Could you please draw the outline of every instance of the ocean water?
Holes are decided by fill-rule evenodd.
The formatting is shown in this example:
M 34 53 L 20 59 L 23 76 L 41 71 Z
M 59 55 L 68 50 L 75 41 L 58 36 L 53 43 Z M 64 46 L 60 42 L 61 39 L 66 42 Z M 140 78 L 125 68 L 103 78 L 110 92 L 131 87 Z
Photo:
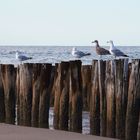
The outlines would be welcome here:
M 15 59 L 15 53 L 17 50 L 28 56 L 32 57 L 33 59 L 25 61 L 23 62 L 26 63 L 26 62 L 33 63 L 53 63 L 51 64 L 59 63 L 62 61 L 76 60 L 78 58 L 76 58 L 71 55 L 71 51 L 74 46 L 0 46 L 0 63 L 5 64 L 18 64 L 19 62 L 19 61 Z M 82 62 L 83 65 L 87 64 L 91 64 L 93 59 L 99 59 L 99 56 L 96 54 L 94 46 L 76 46 L 77 49 L 84 52 L 90 52 L 91 54 L 90 56 L 86 56 L 81 58 L 79 58 Z M 136 58 L 140 58 L 140 46 L 118 46 L 118 50 L 119 49 L 128 55 L 130 59 Z M 111 56 L 103 56 L 102 59 L 115 59 Z M 109 46 L 103 46 L 104 48 L 109 49 Z

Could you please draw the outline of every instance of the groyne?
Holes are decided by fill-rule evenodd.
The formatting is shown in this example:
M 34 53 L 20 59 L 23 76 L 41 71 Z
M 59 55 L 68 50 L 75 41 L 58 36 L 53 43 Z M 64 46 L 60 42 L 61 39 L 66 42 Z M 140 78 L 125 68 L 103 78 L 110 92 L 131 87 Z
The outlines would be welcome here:
M 82 111 L 86 110 L 90 112 L 90 133 L 94 135 L 123 139 L 130 140 L 140 140 L 140 60 L 136 59 L 129 63 L 127 59 L 120 59 L 118 60 L 93 60 L 91 65 L 85 65 L 83 66 L 80 60 L 59 63 L 54 66 L 51 64 L 39 64 L 27 63 L 21 64 L 16 68 L 12 65 L 4 64 L 0 64 L 0 122 L 4 122 L 10 124 L 15 124 L 15 118 L 18 125 L 38 127 L 45 128 L 49 128 L 49 110 L 50 106 L 54 106 L 54 128 L 57 129 L 82 133 Z

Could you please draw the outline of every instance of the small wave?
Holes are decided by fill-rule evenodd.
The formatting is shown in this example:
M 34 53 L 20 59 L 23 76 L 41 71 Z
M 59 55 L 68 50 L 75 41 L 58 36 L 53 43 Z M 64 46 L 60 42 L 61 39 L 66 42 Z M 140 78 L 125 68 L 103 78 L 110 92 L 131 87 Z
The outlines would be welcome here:
M 71 55 L 71 52 L 72 46 L 26 46 L 28 47 L 22 46 L 0 46 L 1 51 L 0 52 L 0 57 L 1 63 L 8 63 L 10 64 L 17 63 L 15 60 L 15 53 L 17 50 L 26 55 L 29 56 L 33 57 L 33 59 L 28 62 L 37 63 L 54 63 L 52 64 L 58 63 L 62 61 L 76 60 L 78 60 Z M 92 60 L 95 59 L 99 59 L 101 58 L 96 54 L 95 49 L 92 48 L 94 47 L 90 47 L 78 46 L 77 48 L 80 50 L 87 52 L 90 52 L 91 54 L 92 55 L 88 56 L 78 59 L 82 61 L 82 64 L 92 64 Z M 126 53 L 129 57 L 131 59 L 136 59 L 140 58 L 140 47 L 134 47 L 128 46 L 130 47 L 125 46 L 121 46 L 121 50 Z M 102 58 L 100 59 L 106 60 L 111 60 L 115 58 L 112 56 L 102 56 Z

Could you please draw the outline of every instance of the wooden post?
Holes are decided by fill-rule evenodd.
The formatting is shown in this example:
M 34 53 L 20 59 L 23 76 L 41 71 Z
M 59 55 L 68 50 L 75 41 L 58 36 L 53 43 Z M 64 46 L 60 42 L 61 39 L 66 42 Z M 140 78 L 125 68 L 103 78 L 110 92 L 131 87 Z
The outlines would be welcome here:
M 49 89 L 50 93 L 50 107 L 54 107 L 54 87 L 55 83 L 56 71 L 56 66 L 52 66 L 51 76 Z
M 5 106 L 6 122 L 7 123 L 14 124 L 15 122 L 15 88 L 16 74 L 15 74 L 16 72 L 14 66 L 15 65 L 1 65 L 2 83 L 3 81 L 4 91 Z
M 49 114 L 50 98 L 50 91 L 49 93 L 50 80 L 51 76 L 52 64 L 42 64 L 41 67 L 40 81 L 41 85 L 40 89 L 39 106 L 39 127 L 46 128 L 50 127 L 49 126 Z
M 100 98 L 99 87 L 98 68 L 98 60 L 93 60 L 92 65 L 92 90 L 90 98 L 90 133 L 96 135 L 100 135 Z
M 106 94 L 105 87 L 105 77 L 106 73 L 105 75 L 106 71 L 106 61 L 100 60 L 98 62 L 98 68 L 99 80 L 99 84 L 100 100 L 100 135 L 102 136 L 106 136 L 106 118 L 107 112 L 106 114 L 107 108 Z
M 116 62 L 115 73 L 115 90 L 116 106 L 116 138 L 123 139 L 125 138 L 125 121 L 126 113 L 127 95 L 126 91 L 128 91 L 126 86 L 126 82 L 125 79 L 129 80 L 128 79 L 127 75 L 128 71 L 128 62 L 126 66 L 126 64 L 124 60 L 125 59 L 122 59 L 114 61 Z
M 31 122 L 33 127 L 38 127 L 39 125 L 39 120 L 38 122 L 39 118 L 39 102 L 40 92 L 40 88 L 42 84 L 40 81 L 41 79 L 40 80 L 41 70 L 41 65 L 43 64 L 34 64 L 33 67 L 33 75 L 32 80 L 33 88 L 32 103 L 32 109 Z
M 55 94 L 54 111 L 54 127 L 55 129 L 68 130 L 68 117 L 69 101 L 69 62 L 61 62 L 58 66 L 57 70 L 58 74 L 55 84 Z
M 133 140 L 137 139 L 137 132 L 139 116 L 139 108 L 140 110 L 138 103 L 139 105 L 140 99 L 139 101 L 140 97 L 140 60 L 133 60 L 132 63 L 132 68 L 129 80 L 129 84 L 128 97 L 127 112 L 126 117 L 126 124 L 125 139 L 128 140 Z
M 56 82 L 58 77 L 58 73 L 60 73 L 58 72 L 58 63 L 55 64 L 55 73 L 54 73 L 54 80 L 53 80 L 53 85 L 52 84 L 51 97 L 50 98 L 51 105 L 53 103 L 53 105 L 52 106 L 54 106 L 54 101 L 55 99 L 54 98 L 55 98 L 55 91 L 56 91 Z M 56 126 L 54 126 L 55 129 L 57 129 Z M 55 124 L 54 125 L 55 125 Z
M 130 72 L 129 65 L 129 59 L 124 59 L 124 63 L 123 78 L 123 94 L 122 99 L 123 107 L 124 113 L 123 111 L 123 116 L 125 116 L 125 118 L 122 118 L 125 120 L 123 120 L 125 124 L 126 115 L 127 108 L 128 94 L 129 80 L 129 70 Z
M 91 65 L 83 65 L 81 70 L 82 76 L 82 88 L 83 102 L 83 110 L 89 110 L 90 103 L 90 99 L 91 87 L 91 67 L 92 69 Z
M 139 120 L 137 132 L 137 140 L 140 140 L 140 111 L 139 113 Z
M 54 114 L 53 125 L 55 129 L 59 129 L 59 111 L 60 105 L 59 107 L 60 101 L 60 91 L 61 93 L 60 88 L 60 77 L 61 73 L 60 72 L 61 68 L 60 64 L 56 63 L 58 64 L 55 64 L 56 68 L 54 80 L 53 90 L 54 96 Z
M 18 125 L 20 124 L 20 72 L 19 74 L 20 70 L 20 66 L 18 64 L 17 68 L 16 79 L 16 123 L 15 121 L 16 125 Z
M 69 94 L 69 106 L 70 122 L 70 131 L 78 132 L 82 132 L 82 87 L 81 70 L 81 61 L 79 60 L 75 61 L 70 61 L 70 82 L 69 89 L 70 87 Z
M 32 126 L 36 127 L 40 127 L 47 128 L 49 127 L 48 118 L 49 120 L 49 112 L 50 94 L 49 88 L 50 84 L 51 72 L 52 65 L 50 64 L 34 64 L 33 67 L 33 89 L 32 106 L 32 116 L 31 123 L 32 121 Z
M 0 71 L 0 122 L 5 122 L 5 107 L 4 94 L 4 89 L 2 81 L 2 76 Z M 0 67 L 1 67 L 1 66 L 0 65 Z
M 31 116 L 32 100 L 32 64 L 25 63 L 21 65 L 20 64 L 19 73 L 20 78 L 19 93 L 19 101 L 20 105 L 19 108 L 20 116 L 19 123 L 20 125 L 31 126 Z
M 113 60 L 112 61 L 108 60 L 110 61 L 106 61 L 106 81 L 105 79 L 106 86 L 105 84 L 106 89 L 107 105 L 107 132 L 106 136 L 109 137 L 115 137 L 115 109 L 116 111 L 115 106 L 115 80 L 114 75 L 115 75 L 114 71 L 115 67 L 115 64 Z
M 68 112 L 69 108 L 69 64 L 68 62 L 64 62 L 64 64 L 62 61 L 62 65 L 65 65 L 61 67 L 65 68 L 64 69 L 61 74 L 62 74 L 62 85 L 61 89 L 62 88 L 60 100 L 60 110 L 59 119 L 60 117 L 59 128 L 62 130 L 68 130 L 68 122 L 69 118 L 68 116 L 69 110 Z

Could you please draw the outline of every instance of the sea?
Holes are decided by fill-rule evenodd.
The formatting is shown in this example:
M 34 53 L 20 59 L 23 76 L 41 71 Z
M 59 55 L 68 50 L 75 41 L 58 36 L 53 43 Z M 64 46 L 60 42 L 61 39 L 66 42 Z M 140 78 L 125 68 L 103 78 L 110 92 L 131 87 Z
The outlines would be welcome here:
M 92 60 L 97 59 L 102 59 L 106 60 L 110 59 L 114 59 L 114 57 L 110 55 L 106 56 L 102 56 L 101 58 L 96 54 L 94 46 L 0 46 L 0 63 L 5 64 L 15 64 L 15 65 L 20 63 L 19 61 L 15 59 L 15 52 L 18 51 L 27 56 L 32 57 L 32 59 L 23 62 L 26 63 L 52 63 L 54 66 L 56 62 L 57 63 L 61 63 L 59 62 L 64 61 L 77 60 L 78 59 L 82 61 L 82 65 L 88 65 L 92 64 Z M 119 49 L 129 56 L 129 59 L 135 59 L 140 58 L 140 46 L 117 46 L 118 50 Z M 91 55 L 82 57 L 83 58 L 76 58 L 71 55 L 71 51 L 73 47 L 75 47 L 79 50 L 84 52 L 91 53 Z M 109 49 L 109 46 L 101 46 L 107 49 Z
M 16 51 L 18 51 L 27 56 L 32 57 L 32 59 L 22 62 L 23 63 L 53 63 L 51 64 L 55 65 L 55 63 L 60 63 L 61 61 L 80 60 L 82 61 L 82 65 L 90 65 L 92 64 L 92 60 L 97 59 L 109 60 L 114 59 L 114 57 L 110 55 L 106 56 L 102 56 L 101 58 L 96 54 L 94 46 L 0 46 L 0 63 L 3 64 L 13 64 L 16 66 L 21 63 L 19 60 L 16 60 L 15 55 Z M 134 59 L 140 59 L 140 46 L 117 46 L 118 50 L 119 49 L 129 56 L 129 60 Z M 85 134 L 89 134 L 90 132 L 90 131 L 89 112 L 83 111 L 83 115 L 82 126 L 83 124 L 82 133 Z M 79 50 L 84 52 L 91 53 L 91 55 L 82 57 L 83 58 L 76 58 L 71 55 L 71 51 L 73 47 L 75 47 Z M 49 125 L 50 129 L 53 129 L 53 108 L 50 108 L 49 119 Z M 101 46 L 107 49 L 109 49 L 109 46 Z
M 89 112 L 87 111 L 83 111 L 82 114 L 82 134 L 88 135 L 89 133 L 90 135 L 90 121 Z M 53 130 L 54 129 L 53 125 L 54 111 L 53 107 L 51 107 L 49 111 L 49 129 Z

